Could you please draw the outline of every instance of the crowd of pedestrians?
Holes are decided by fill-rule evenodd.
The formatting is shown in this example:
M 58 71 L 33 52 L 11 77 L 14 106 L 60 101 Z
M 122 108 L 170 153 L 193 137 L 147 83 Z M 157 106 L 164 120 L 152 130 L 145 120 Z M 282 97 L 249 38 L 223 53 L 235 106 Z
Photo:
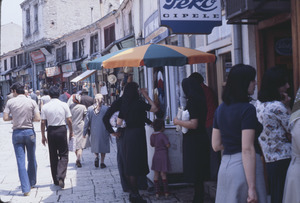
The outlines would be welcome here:
M 299 120 L 300 116 L 300 88 L 295 98 L 293 106 L 287 92 L 290 87 L 286 70 L 280 67 L 270 68 L 264 73 L 259 91 L 257 100 L 252 99 L 256 86 L 256 71 L 252 66 L 241 64 L 231 67 L 222 96 L 222 102 L 219 106 L 212 90 L 204 84 L 204 78 L 198 73 L 193 73 L 182 81 L 181 85 L 187 101 L 185 111 L 189 118 L 185 119 L 178 117 L 173 118 L 173 124 L 186 129 L 183 133 L 183 173 L 185 182 L 193 183 L 194 188 L 193 203 L 204 202 L 204 181 L 209 180 L 217 181 L 216 203 L 236 203 L 245 202 L 254 203 L 258 202 L 266 203 L 269 195 L 272 203 L 281 203 L 300 202 L 300 196 L 297 189 L 300 184 L 299 160 L 300 156 Z M 110 152 L 110 136 L 115 136 L 117 141 L 117 159 L 122 188 L 124 192 L 129 192 L 129 201 L 139 203 L 148 202 L 139 194 L 139 190 L 147 188 L 147 180 L 146 176 L 149 172 L 145 126 L 146 123 L 151 125 L 154 131 L 150 138 L 150 144 L 154 149 L 151 168 L 154 172 L 154 186 L 156 197 L 162 195 L 168 198 L 169 192 L 167 175 L 171 168 L 168 152 L 170 145 L 168 137 L 164 134 L 165 124 L 162 111 L 149 96 L 145 89 L 140 89 L 136 82 L 128 82 L 124 88 L 123 94 L 109 106 L 104 105 L 102 94 L 96 94 L 93 98 L 88 95 L 88 88 L 83 88 L 81 92 L 70 95 L 65 88 L 62 92 L 58 86 L 53 86 L 40 92 L 29 89 L 27 93 L 22 84 L 18 83 L 13 84 L 4 109 L 3 120 L 8 121 L 13 120 L 13 129 L 12 140 L 15 151 L 22 191 L 25 196 L 29 196 L 31 188 L 36 184 L 37 165 L 35 156 L 36 139 L 32 121 L 41 122 L 42 145 L 48 145 L 51 171 L 53 183 L 63 188 L 67 170 L 70 149 L 75 152 L 77 169 L 82 167 L 82 151 L 89 146 L 95 155 L 94 167 L 106 168 L 105 155 Z M 154 112 L 156 119 L 152 122 L 147 117 L 147 112 Z M 71 138 L 75 143 L 71 149 L 69 145 Z M 25 166 L 25 157 L 27 152 L 28 167 Z

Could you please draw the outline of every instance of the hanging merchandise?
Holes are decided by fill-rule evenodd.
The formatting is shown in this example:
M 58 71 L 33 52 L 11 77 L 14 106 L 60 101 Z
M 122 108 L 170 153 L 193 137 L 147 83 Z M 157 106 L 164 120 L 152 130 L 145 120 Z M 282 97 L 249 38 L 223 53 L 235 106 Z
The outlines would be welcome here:
M 133 72 L 133 67 L 124 67 L 123 72 L 129 74 Z
M 100 89 L 100 94 L 105 95 L 109 94 L 108 93 L 107 87 L 105 82 L 104 81 Z
M 117 81 L 117 79 L 115 75 L 114 74 L 110 74 L 108 77 L 108 82 L 111 84 L 115 84 Z

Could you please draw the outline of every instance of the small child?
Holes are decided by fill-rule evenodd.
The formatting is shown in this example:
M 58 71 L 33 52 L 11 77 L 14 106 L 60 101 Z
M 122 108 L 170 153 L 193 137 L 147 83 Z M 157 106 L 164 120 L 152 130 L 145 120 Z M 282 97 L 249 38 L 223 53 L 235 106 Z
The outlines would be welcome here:
M 160 193 L 159 176 L 161 175 L 162 180 L 163 184 L 164 194 L 167 198 L 169 194 L 168 187 L 167 177 L 166 173 L 170 170 L 170 162 L 168 156 L 168 148 L 171 146 L 167 137 L 163 132 L 165 128 L 164 120 L 160 119 L 156 119 L 152 124 L 155 132 L 151 135 L 150 139 L 150 143 L 152 147 L 155 147 L 155 150 L 152 161 L 152 165 L 151 169 L 154 170 L 154 185 L 155 189 L 156 197 L 159 197 Z

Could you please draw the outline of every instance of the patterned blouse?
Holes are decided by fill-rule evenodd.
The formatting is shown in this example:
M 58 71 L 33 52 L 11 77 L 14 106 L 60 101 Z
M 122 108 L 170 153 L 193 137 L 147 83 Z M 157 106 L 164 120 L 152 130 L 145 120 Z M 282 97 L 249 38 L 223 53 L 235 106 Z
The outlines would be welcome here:
M 266 162 L 273 162 L 279 160 L 291 158 L 291 142 L 287 139 L 286 134 L 290 132 L 289 125 L 289 121 L 290 115 L 287 110 L 283 103 L 279 101 L 265 102 L 256 101 L 255 105 L 257 110 L 257 114 L 258 120 L 263 126 L 263 130 L 259 138 L 259 142 L 261 146 L 264 156 Z

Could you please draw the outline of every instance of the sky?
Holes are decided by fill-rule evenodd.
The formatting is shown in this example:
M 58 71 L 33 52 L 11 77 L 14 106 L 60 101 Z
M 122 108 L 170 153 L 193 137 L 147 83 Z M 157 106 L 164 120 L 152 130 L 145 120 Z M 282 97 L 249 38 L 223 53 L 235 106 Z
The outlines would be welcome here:
M 22 26 L 22 11 L 20 5 L 24 0 L 2 0 L 2 9 L 1 24 L 3 25 L 12 22 Z

